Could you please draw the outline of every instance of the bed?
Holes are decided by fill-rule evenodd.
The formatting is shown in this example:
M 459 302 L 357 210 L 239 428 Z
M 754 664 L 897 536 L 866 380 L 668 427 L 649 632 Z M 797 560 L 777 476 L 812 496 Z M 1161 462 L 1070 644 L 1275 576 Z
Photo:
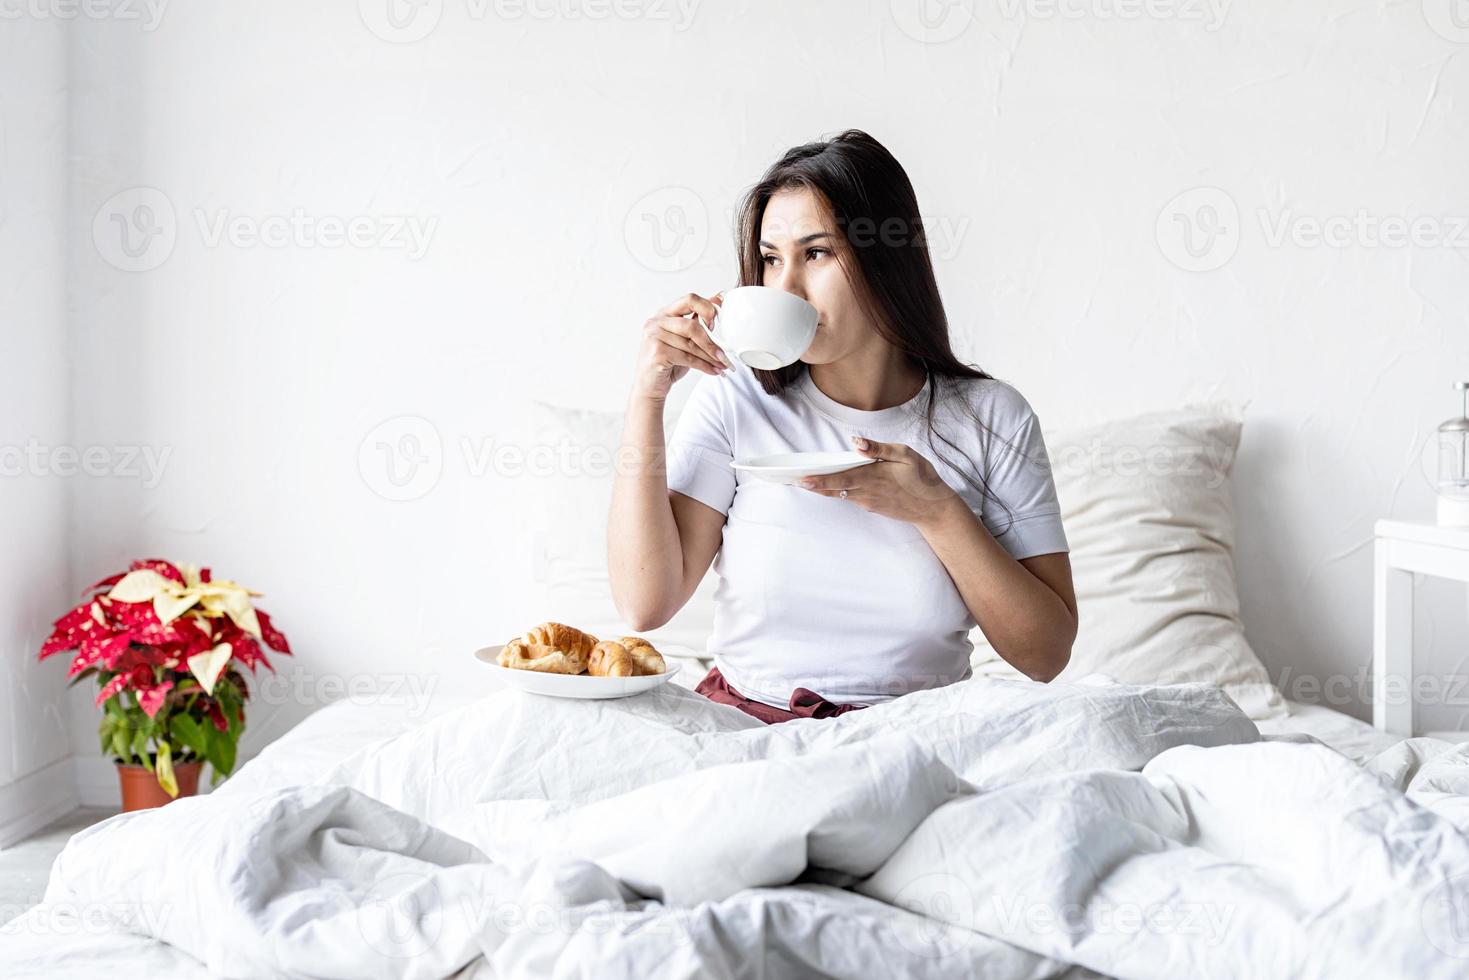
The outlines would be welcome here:
M 1294 706 L 1292 716 L 1256 725 L 1213 686 L 1134 687 L 1105 681 L 1044 686 L 983 677 L 847 716 L 767 728 L 672 685 L 658 695 L 589 705 L 510 692 L 437 700 L 427 713 L 343 702 L 322 710 L 272 745 L 217 792 L 155 811 L 119 815 L 75 837 L 55 865 L 44 902 L 0 931 L 0 972 L 7 976 L 870 976 L 873 961 L 906 976 L 1164 976 L 1459 976 L 1454 922 L 1433 919 L 1469 873 L 1468 756 L 1435 739 L 1394 740 L 1330 709 Z M 788 802 L 783 816 L 769 814 L 770 795 Z M 175 842 L 162 861 L 155 840 Z
M 810 977 L 1460 977 L 1469 958 L 1469 748 L 1427 738 L 1395 739 L 1341 713 L 1281 699 L 1245 639 L 1235 591 L 1227 479 L 1240 425 L 1229 413 L 1194 409 L 1053 437 L 1059 460 L 1068 445 L 1162 448 L 1178 464 L 1121 480 L 1114 466 L 1057 471 L 1084 628 L 1066 673 L 1048 686 L 1015 677 L 978 635 L 972 679 L 837 717 L 768 726 L 691 693 L 705 663 L 690 658 L 674 684 L 622 701 L 576 702 L 490 689 L 436 699 L 427 711 L 339 702 L 308 718 L 210 794 L 107 820 L 73 837 L 54 865 L 43 903 L 0 929 L 0 974 L 9 977 Z M 595 530 L 561 522 L 566 538 L 546 542 L 554 608 L 611 635 Z M 710 607 L 698 598 L 655 639 L 668 652 L 697 658 Z M 615 419 L 552 413 L 551 427 L 599 428 L 615 439 Z M 599 499 L 553 500 L 547 505 L 568 514 L 595 514 Z

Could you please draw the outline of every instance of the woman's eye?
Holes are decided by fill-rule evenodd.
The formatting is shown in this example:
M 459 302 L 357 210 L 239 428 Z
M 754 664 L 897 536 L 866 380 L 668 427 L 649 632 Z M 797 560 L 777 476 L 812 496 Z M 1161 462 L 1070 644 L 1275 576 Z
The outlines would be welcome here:
M 819 255 L 830 254 L 830 250 L 819 247 L 812 247 L 807 250 L 805 254 L 808 261 Z M 762 263 L 768 266 L 777 261 L 779 261 L 779 257 L 773 254 L 767 254 L 762 256 Z

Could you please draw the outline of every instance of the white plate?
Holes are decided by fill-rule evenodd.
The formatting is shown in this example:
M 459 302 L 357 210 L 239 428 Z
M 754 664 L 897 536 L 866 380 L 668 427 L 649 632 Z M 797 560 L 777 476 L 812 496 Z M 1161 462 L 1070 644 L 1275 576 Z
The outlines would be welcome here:
M 759 479 L 782 484 L 793 484 L 803 477 L 835 474 L 877 461 L 856 451 L 824 451 L 771 454 L 730 462 L 733 468 Z
M 497 658 L 504 645 L 497 645 L 476 650 L 475 657 L 493 669 L 507 686 L 531 693 L 548 696 L 577 699 L 613 699 L 631 696 L 662 685 L 672 678 L 679 671 L 679 665 L 671 663 L 663 674 L 628 677 L 604 677 L 585 674 L 569 675 L 510 668 L 498 665 Z

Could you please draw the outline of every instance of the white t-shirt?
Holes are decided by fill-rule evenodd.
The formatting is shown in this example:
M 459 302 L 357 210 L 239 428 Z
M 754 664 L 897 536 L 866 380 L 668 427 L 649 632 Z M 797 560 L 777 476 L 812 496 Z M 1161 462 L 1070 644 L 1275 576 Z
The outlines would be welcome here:
M 960 456 L 940 438 L 929 444 L 926 420 L 928 386 L 905 404 L 877 411 L 853 409 L 826 396 L 805 372 L 780 397 L 766 394 L 752 372 L 738 368 L 721 377 L 700 376 L 667 443 L 668 487 L 727 515 L 716 561 L 715 619 L 708 649 L 728 683 L 748 698 L 785 708 L 795 687 L 805 687 L 836 703 L 877 703 L 914 690 L 947 685 L 969 676 L 970 631 L 976 624 L 945 567 L 913 524 L 869 512 L 855 502 L 749 478 L 730 467 L 731 461 L 770 453 L 853 449 L 852 435 L 909 446 L 926 456 L 1015 559 L 1069 550 L 1038 418 L 1016 388 L 995 379 L 941 382 L 934 417 L 939 432 L 969 457 Z M 942 456 L 982 479 L 1011 512 L 973 487 Z M 989 433 L 963 412 L 960 397 L 968 401 Z

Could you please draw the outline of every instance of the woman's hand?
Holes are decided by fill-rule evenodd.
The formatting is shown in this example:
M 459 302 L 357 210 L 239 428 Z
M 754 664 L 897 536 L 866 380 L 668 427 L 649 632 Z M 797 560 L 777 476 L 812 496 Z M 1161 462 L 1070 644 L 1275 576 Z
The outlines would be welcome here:
M 709 299 L 690 293 L 668 305 L 646 321 L 643 327 L 633 393 L 657 401 L 665 399 L 674 383 L 692 368 L 714 375 L 722 374 L 730 366 L 697 317 L 712 325 L 722 303 L 722 294 Z
M 951 513 L 962 500 L 955 491 L 944 482 L 928 459 L 906 445 L 883 443 L 854 437 L 854 445 L 863 455 L 881 461 L 830 475 L 803 478 L 798 485 L 825 496 L 840 497 L 846 491 L 845 500 L 874 513 L 915 524 L 921 528 L 938 522 Z

